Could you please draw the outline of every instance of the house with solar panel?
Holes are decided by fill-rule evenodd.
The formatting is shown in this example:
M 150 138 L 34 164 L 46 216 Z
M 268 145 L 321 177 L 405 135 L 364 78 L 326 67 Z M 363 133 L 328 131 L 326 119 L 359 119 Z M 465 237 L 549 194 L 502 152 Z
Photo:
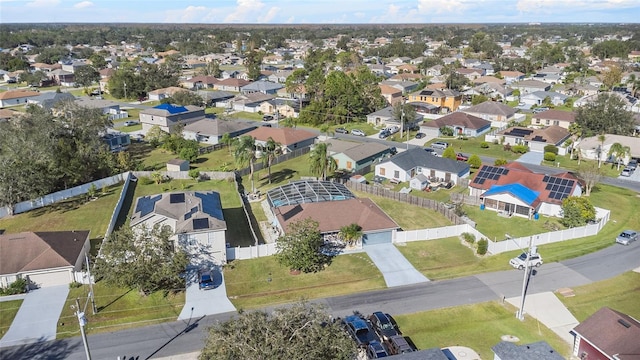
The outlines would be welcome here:
M 142 126 L 142 130 L 145 134 L 154 126 L 159 126 L 162 131 L 169 133 L 178 125 L 186 125 L 205 118 L 205 110 L 201 107 L 191 105 L 183 106 L 173 105 L 168 103 L 164 103 L 149 109 L 140 110 L 139 117 Z
M 583 193 L 581 185 L 576 177 L 567 172 L 551 175 L 535 173 L 517 162 L 513 162 L 501 167 L 483 165 L 479 170 L 469 185 L 470 195 L 478 197 L 481 202 L 481 210 L 493 210 L 510 216 L 514 215 L 531 219 L 536 218 L 536 214 L 551 216 L 562 217 L 561 201 L 570 196 L 579 196 Z
M 134 229 L 145 226 L 151 228 L 156 225 L 169 225 L 175 234 L 172 238 L 176 246 L 181 246 L 191 255 L 207 259 L 219 264 L 226 264 L 226 233 L 227 227 L 223 214 L 220 196 L 218 192 L 212 191 L 185 191 L 144 196 L 136 199 L 134 206 L 134 212 L 129 225 Z

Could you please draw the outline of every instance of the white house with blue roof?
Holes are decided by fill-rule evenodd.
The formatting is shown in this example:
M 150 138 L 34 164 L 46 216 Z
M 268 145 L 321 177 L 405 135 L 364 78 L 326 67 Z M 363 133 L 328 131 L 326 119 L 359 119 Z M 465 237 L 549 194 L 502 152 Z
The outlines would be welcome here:
M 129 225 L 134 229 L 143 227 L 152 228 L 156 225 L 163 226 L 170 226 L 174 234 L 172 238 L 176 246 L 182 247 L 193 257 L 210 260 L 218 264 L 226 264 L 226 233 L 227 227 L 224 217 L 219 193 L 214 191 L 186 191 L 151 195 L 137 198 L 134 205 L 134 212 Z
M 180 106 L 167 103 L 163 103 L 152 108 L 141 110 L 139 114 L 140 122 L 142 126 L 142 130 L 145 134 L 154 126 L 159 126 L 161 130 L 170 133 L 173 128 L 178 125 L 186 125 L 205 118 L 205 109 L 201 107 L 190 105 L 184 106 Z

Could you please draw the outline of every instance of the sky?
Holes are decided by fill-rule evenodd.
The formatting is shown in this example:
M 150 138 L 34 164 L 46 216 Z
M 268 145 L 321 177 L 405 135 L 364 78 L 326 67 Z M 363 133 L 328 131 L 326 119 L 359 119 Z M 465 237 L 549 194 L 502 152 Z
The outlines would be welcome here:
M 175 0 L 0 0 L 0 23 L 171 23 L 248 24 L 335 24 L 356 23 L 363 24 L 408 23 L 523 23 L 533 22 L 550 23 L 556 22 L 587 23 L 611 22 L 616 23 L 640 23 L 640 0 Z

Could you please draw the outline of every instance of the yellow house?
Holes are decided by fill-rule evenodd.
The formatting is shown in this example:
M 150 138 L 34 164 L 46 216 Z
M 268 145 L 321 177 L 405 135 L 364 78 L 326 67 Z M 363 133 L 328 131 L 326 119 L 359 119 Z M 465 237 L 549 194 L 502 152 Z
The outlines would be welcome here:
M 297 101 L 291 100 L 274 99 L 272 100 L 262 102 L 259 106 L 259 110 L 264 114 L 270 114 L 274 115 L 278 113 L 279 118 L 297 118 L 298 114 L 297 110 L 299 106 Z
M 437 106 L 444 110 L 446 109 L 450 112 L 456 111 L 461 104 L 462 100 L 462 94 L 454 90 L 446 89 L 439 90 L 437 89 L 424 89 L 417 92 L 412 93 L 408 95 L 409 102 L 423 102 Z

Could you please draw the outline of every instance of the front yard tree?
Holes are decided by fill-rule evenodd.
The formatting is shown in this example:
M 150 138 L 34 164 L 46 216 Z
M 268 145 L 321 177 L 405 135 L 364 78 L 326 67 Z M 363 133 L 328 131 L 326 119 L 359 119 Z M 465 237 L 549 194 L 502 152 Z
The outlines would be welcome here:
M 301 271 L 307 273 L 321 271 L 328 262 L 329 256 L 323 254 L 321 250 L 324 243 L 318 227 L 319 223 L 309 218 L 293 222 L 289 225 L 285 235 L 281 236 L 276 243 L 278 250 L 276 258 L 281 265 L 286 266 L 293 271 Z
M 317 177 L 321 177 L 325 181 L 328 173 L 337 170 L 337 162 L 333 157 L 329 155 L 328 150 L 329 144 L 325 143 L 317 143 L 311 151 L 309 155 L 310 159 L 310 172 Z
M 93 83 L 99 81 L 100 75 L 98 71 L 92 66 L 88 65 L 80 67 L 74 71 L 74 82 L 78 85 L 86 89 L 86 88 L 90 87 Z
M 180 276 L 185 270 L 189 262 L 186 252 L 181 249 L 174 249 L 173 240 L 170 239 L 173 233 L 170 227 L 157 225 L 152 228 L 141 228 L 135 232 L 129 227 L 124 227 L 112 233 L 102 245 L 100 255 L 96 258 L 94 272 L 97 278 L 113 285 L 136 289 L 142 293 L 147 294 L 159 290 L 169 290 L 185 288 L 184 279 Z
M 166 103 L 183 106 L 190 105 L 198 106 L 202 107 L 204 105 L 204 101 L 202 97 L 196 93 L 188 90 L 180 91 L 175 93 L 170 97 L 161 100 L 161 102 Z
M 406 124 L 410 124 L 414 123 L 417 115 L 415 108 L 409 104 L 402 102 L 397 102 L 393 107 L 392 113 L 394 118 L 400 125 L 400 138 L 403 138 L 403 133 L 406 129 Z
M 602 171 L 599 166 L 597 162 L 586 162 L 582 164 L 579 170 L 578 175 L 585 183 L 585 196 L 589 196 L 594 186 L 601 180 L 602 176 Z
M 578 108 L 576 115 L 576 121 L 582 129 L 585 136 L 593 136 L 596 134 L 605 134 L 630 135 L 633 133 L 634 125 L 633 113 L 625 109 L 626 104 L 620 97 L 612 93 L 600 93 L 595 101 Z
M 585 225 L 589 221 L 595 220 L 596 214 L 595 208 L 587 197 L 569 196 L 562 201 L 562 207 L 563 217 L 560 222 L 565 226 L 571 228 Z
M 352 223 L 352 224 L 344 226 L 340 229 L 339 235 L 347 244 L 352 245 L 358 242 L 363 236 L 362 227 L 356 223 Z
M 457 155 L 453 147 L 450 146 L 445 149 L 442 155 L 443 158 L 447 158 L 452 160 L 456 160 L 457 159 Z
M 199 356 L 199 360 L 230 359 L 261 359 L 265 360 L 294 359 L 343 360 L 355 359 L 356 354 L 355 343 L 321 306 L 316 304 L 297 303 L 292 306 L 276 309 L 270 314 L 261 310 L 248 312 L 240 311 L 238 316 L 210 328 L 204 348 Z
M 254 164 L 256 159 L 255 150 L 255 139 L 248 135 L 244 135 L 239 137 L 237 142 L 235 144 L 234 156 L 237 166 L 244 167 L 249 165 L 250 169 L 251 191 L 255 193 L 254 178 Z
M 470 156 L 467 162 L 471 168 L 477 169 L 482 165 L 482 161 L 480 157 L 478 155 L 474 154 Z

